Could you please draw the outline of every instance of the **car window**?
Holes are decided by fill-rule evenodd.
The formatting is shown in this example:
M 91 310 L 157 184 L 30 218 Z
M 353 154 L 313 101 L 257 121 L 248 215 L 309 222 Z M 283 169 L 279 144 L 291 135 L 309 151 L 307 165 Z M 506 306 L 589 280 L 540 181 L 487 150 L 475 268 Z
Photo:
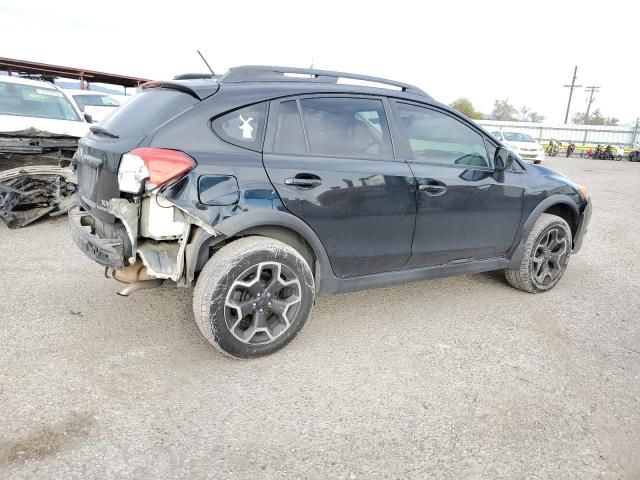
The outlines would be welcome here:
M 484 141 L 481 135 L 454 118 L 443 113 L 430 109 L 409 104 L 397 103 L 402 126 L 408 138 L 415 161 L 429 163 L 452 165 L 468 165 L 486 167 L 491 165 L 488 159 Z
M 307 154 L 307 149 L 303 129 L 297 102 L 293 100 L 282 102 L 278 112 L 273 150 L 275 153 L 290 154 Z
M 60 91 L 50 88 L 27 85 L 23 85 L 4 82 L 0 82 L 0 114 L 63 120 L 80 121 L 78 116 L 70 101 Z
M 196 104 L 197 100 L 189 94 L 176 90 L 160 88 L 156 89 L 146 89 L 136 95 L 102 121 L 101 126 L 106 130 L 118 135 L 122 138 L 131 138 L 136 136 L 147 135 L 164 123 Z
M 223 115 L 213 120 L 212 124 L 215 131 L 222 139 L 228 142 L 241 147 L 257 151 L 261 151 L 262 140 L 264 131 L 266 112 L 266 102 L 264 102 L 242 108 Z
M 80 95 L 74 95 L 73 97 L 76 103 L 83 112 L 86 106 L 118 107 L 119 103 L 107 95 Z
M 487 138 L 485 138 L 485 144 L 486 150 L 488 154 L 488 157 L 492 162 L 495 157 L 495 154 L 497 150 L 497 147 Z
M 301 105 L 305 130 L 311 154 L 346 157 L 367 158 L 393 158 L 390 133 L 382 101 L 374 99 L 356 98 L 324 98 L 309 98 L 301 100 Z
M 534 143 L 535 141 L 532 137 L 526 134 L 519 133 L 513 132 L 506 132 L 504 135 L 505 139 L 509 141 Z

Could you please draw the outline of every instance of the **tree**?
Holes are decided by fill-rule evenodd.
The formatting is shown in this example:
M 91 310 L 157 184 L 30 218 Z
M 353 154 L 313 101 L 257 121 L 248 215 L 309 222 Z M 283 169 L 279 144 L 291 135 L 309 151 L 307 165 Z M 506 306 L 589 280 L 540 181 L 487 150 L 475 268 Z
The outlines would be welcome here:
M 545 117 L 533 111 L 529 108 L 523 105 L 518 112 L 518 120 L 524 122 L 541 122 Z
M 449 106 L 462 113 L 472 119 L 484 119 L 484 115 L 476 110 L 470 100 L 466 98 L 460 98 L 453 101 Z
M 508 99 L 504 99 L 502 100 L 496 100 L 494 103 L 494 109 L 492 113 L 492 118 L 496 120 L 511 121 L 516 120 L 516 116 L 518 112 L 516 108 L 511 104 L 510 104 Z
M 531 112 L 529 108 L 525 106 L 522 106 L 519 111 L 518 114 L 518 120 L 525 122 L 529 121 L 529 117 Z
M 599 109 L 595 109 L 592 114 L 591 113 L 587 119 L 586 117 L 586 113 L 581 112 L 576 114 L 573 119 L 574 124 L 583 125 L 592 125 L 615 126 L 619 123 L 619 119 L 612 117 L 604 117 L 601 113 Z
M 529 115 L 529 121 L 531 122 L 538 123 L 542 122 L 545 118 L 545 116 L 541 115 L 536 112 L 531 112 Z

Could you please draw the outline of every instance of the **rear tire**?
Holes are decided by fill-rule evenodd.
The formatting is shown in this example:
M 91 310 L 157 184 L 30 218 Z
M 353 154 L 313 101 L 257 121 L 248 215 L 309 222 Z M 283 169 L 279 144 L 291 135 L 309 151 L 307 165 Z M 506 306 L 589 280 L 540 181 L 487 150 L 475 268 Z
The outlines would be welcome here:
M 308 317 L 314 301 L 315 288 L 313 276 L 310 267 L 301 255 L 291 247 L 279 241 L 267 237 L 252 236 L 239 239 L 225 246 L 215 253 L 200 273 L 194 292 L 193 306 L 196 322 L 203 336 L 222 353 L 239 358 L 252 358 L 272 353 L 288 344 L 302 328 Z
M 549 214 L 542 214 L 535 224 L 527 239 L 519 268 L 505 270 L 505 275 L 509 284 L 518 289 L 531 293 L 539 293 L 547 291 L 553 288 L 564 274 L 570 258 L 572 247 L 572 235 L 570 227 L 565 220 L 557 216 Z

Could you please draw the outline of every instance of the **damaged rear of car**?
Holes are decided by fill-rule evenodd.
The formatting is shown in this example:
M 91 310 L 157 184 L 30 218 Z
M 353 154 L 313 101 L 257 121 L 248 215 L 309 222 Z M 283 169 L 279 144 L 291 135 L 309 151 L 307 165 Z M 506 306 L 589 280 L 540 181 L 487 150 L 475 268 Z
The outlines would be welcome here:
M 77 140 L 88 131 L 88 124 L 83 121 L 80 113 L 57 87 L 46 82 L 12 77 L 6 77 L 0 80 L 0 218 L 11 228 L 23 227 L 46 215 L 65 214 L 75 202 L 74 195 L 76 189 L 75 174 L 72 168 L 72 159 L 77 147 Z
M 69 213 L 73 241 L 87 255 L 112 272 L 114 278 L 130 285 L 120 294 L 127 295 L 138 289 L 157 286 L 163 279 L 170 279 L 184 286 L 184 252 L 195 225 L 213 234 L 213 228 L 173 203 L 166 194 L 177 178 L 183 176 L 196 166 L 196 160 L 186 152 L 161 147 L 154 142 L 154 136 L 163 125 L 172 121 L 201 101 L 198 91 L 188 89 L 179 83 L 169 84 L 147 84 L 143 91 L 117 111 L 98 127 L 92 127 L 91 133 L 80 140 L 76 156 L 80 206 Z M 217 90 L 217 83 L 211 82 L 200 94 L 210 96 Z

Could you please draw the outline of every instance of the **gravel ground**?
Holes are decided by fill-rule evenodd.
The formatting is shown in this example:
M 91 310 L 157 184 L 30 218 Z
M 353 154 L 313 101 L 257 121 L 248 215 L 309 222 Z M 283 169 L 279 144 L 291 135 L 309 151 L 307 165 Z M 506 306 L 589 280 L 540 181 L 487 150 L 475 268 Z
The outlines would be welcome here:
M 547 163 L 591 188 L 595 211 L 583 250 L 573 258 L 565 277 L 552 292 L 534 296 L 511 289 L 499 273 L 465 276 L 319 299 L 303 332 L 287 348 L 268 358 L 237 362 L 219 355 L 199 334 L 191 312 L 192 291 L 166 286 L 124 298 L 115 295 L 120 285 L 103 277 L 101 269 L 81 254 L 70 241 L 65 219 L 53 219 L 13 232 L 0 225 L 0 299 L 0 478 L 240 478 L 506 478 L 543 479 L 640 478 L 640 220 L 640 164 L 556 158 Z

